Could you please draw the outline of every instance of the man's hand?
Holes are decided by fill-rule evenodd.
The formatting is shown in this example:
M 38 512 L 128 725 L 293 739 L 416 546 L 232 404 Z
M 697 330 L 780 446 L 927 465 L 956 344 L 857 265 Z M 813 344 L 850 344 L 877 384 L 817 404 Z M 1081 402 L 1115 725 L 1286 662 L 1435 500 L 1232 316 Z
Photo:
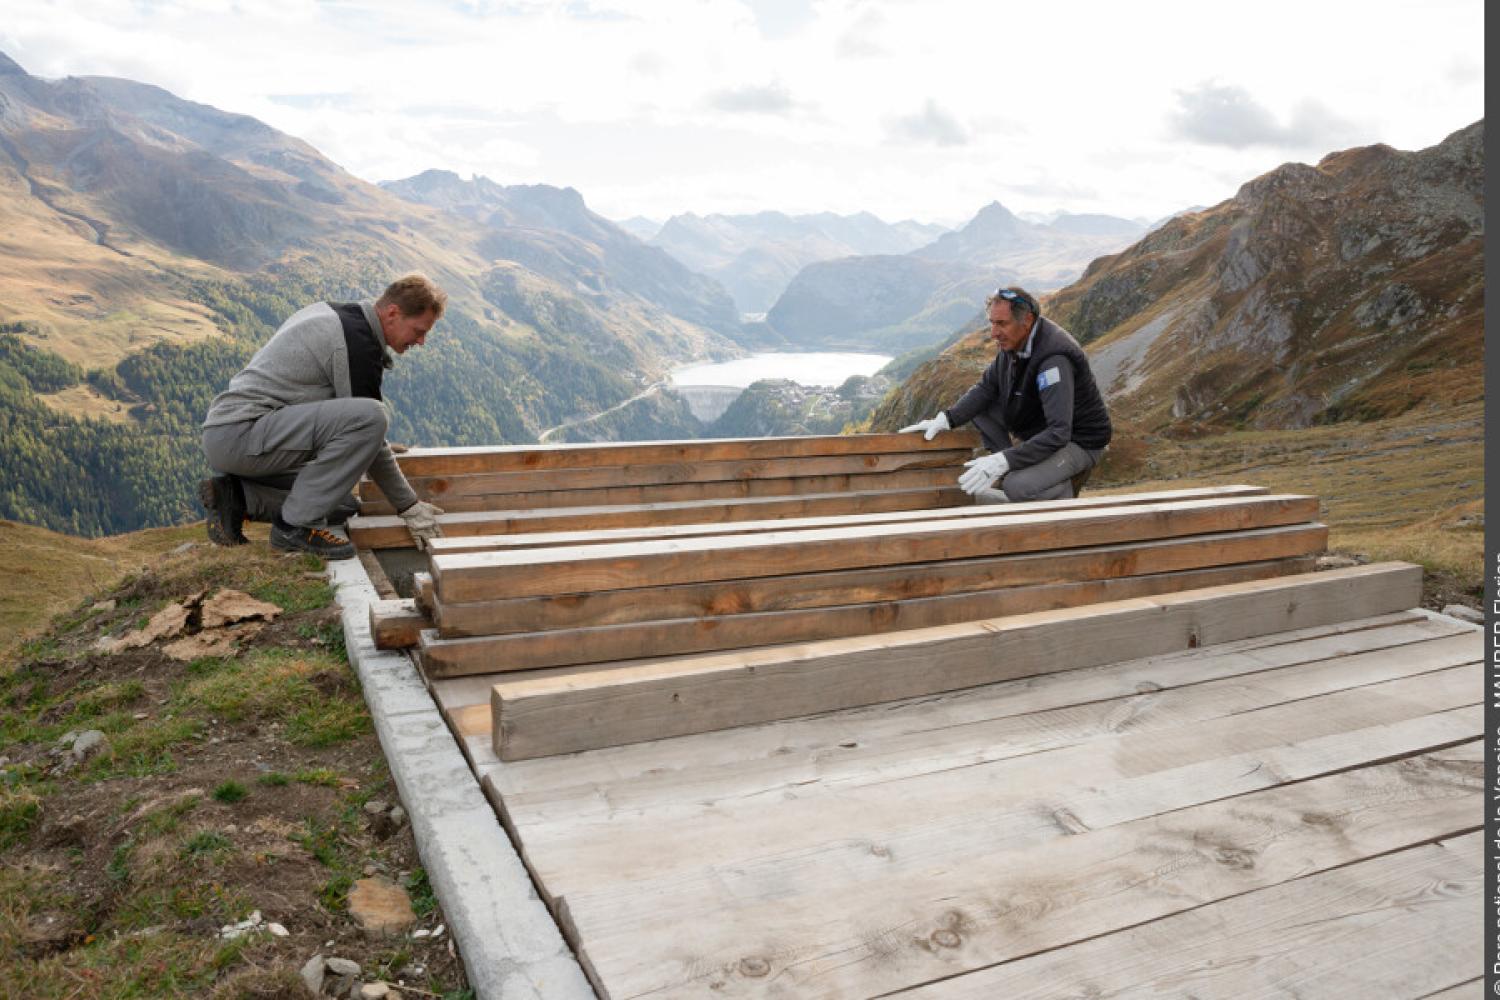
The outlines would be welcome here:
M 996 453 L 965 462 L 966 471 L 960 475 L 958 483 L 965 492 L 972 495 L 989 488 L 1009 470 L 1008 462 L 1003 453 Z
M 428 541 L 441 536 L 441 531 L 436 517 L 444 513 L 443 509 L 433 504 L 420 500 L 399 513 L 401 516 L 418 548 L 425 549 Z
M 952 429 L 945 411 L 940 411 L 935 417 L 901 428 L 898 433 L 923 432 L 925 440 L 930 441 L 940 432 Z

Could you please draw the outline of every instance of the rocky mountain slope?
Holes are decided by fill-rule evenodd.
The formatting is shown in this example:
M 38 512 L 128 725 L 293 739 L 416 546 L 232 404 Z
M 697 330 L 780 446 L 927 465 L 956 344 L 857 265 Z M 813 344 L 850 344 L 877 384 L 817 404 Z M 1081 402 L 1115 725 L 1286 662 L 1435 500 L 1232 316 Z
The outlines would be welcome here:
M 673 216 L 650 238 L 651 242 L 695 270 L 719 280 L 729 291 L 742 313 L 762 313 L 770 309 L 798 271 L 809 264 L 849 256 L 903 254 L 926 244 L 944 232 L 942 227 L 908 220 L 889 225 L 868 212 L 844 216 L 828 212 L 793 216 L 771 211 L 745 215 L 713 214 L 701 217 L 691 213 Z
M 1047 225 L 1026 221 L 996 202 L 984 207 L 968 224 L 900 257 L 862 256 L 810 265 L 799 272 L 767 315 L 767 324 L 790 342 L 804 347 L 858 344 L 900 352 L 933 345 L 981 311 L 984 294 L 1001 284 L 1016 283 L 1038 292 L 1058 287 L 1082 274 L 1086 265 L 1100 255 L 1116 252 L 1146 231 L 1144 225 L 1108 216 L 1063 215 Z
M 1174 218 L 1119 254 L 1095 261 L 1081 279 L 1045 300 L 1044 310 L 1086 344 L 1115 415 L 1138 430 L 1201 434 L 1241 427 L 1276 429 L 1395 416 L 1421 406 L 1443 410 L 1483 399 L 1483 132 L 1482 120 L 1417 153 L 1374 146 L 1332 153 L 1313 166 L 1291 162 L 1245 184 L 1234 197 L 1212 208 Z M 884 402 L 874 421 L 877 429 L 891 429 L 956 398 L 994 354 L 977 329 L 941 357 L 922 367 Z
M 183 100 L 159 88 L 104 77 L 41 80 L 0 54 L 0 334 L 10 338 L 0 356 L 0 446 L 10 458 L 0 515 L 87 533 L 164 523 L 192 511 L 183 504 L 203 466 L 195 438 L 208 399 L 283 318 L 308 301 L 372 296 L 395 274 L 420 268 L 451 292 L 450 311 L 427 347 L 406 356 L 387 382 L 396 439 L 437 444 L 524 442 L 569 416 L 607 409 L 684 361 L 733 356 L 741 330 L 726 292 L 588 211 L 578 193 L 551 188 L 502 190 L 482 219 L 465 209 L 492 194 L 476 184 L 452 205 L 417 204 L 350 175 L 306 144 L 250 118 Z M 81 490 L 124 467 L 127 474 L 80 515 Z

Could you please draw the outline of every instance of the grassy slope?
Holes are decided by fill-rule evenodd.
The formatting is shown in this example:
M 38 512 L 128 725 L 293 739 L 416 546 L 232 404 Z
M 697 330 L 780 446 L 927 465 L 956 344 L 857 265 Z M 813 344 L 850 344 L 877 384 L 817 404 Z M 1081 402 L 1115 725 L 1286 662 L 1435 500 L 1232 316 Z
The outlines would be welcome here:
M 396 799 L 357 681 L 346 657 L 332 592 L 313 557 L 283 557 L 260 543 L 233 550 L 178 546 L 188 535 L 201 540 L 200 526 L 143 532 L 94 544 L 6 526 L 7 578 L 24 562 L 63 590 L 47 600 L 67 607 L 42 634 L 0 661 L 0 977 L 8 997 L 67 998 L 302 996 L 297 970 L 315 953 L 351 958 L 364 968 L 364 980 L 405 978 L 418 996 L 471 997 L 447 940 L 365 937 L 347 912 L 347 896 L 354 881 L 374 873 L 406 887 L 423 929 L 442 922 L 407 825 L 392 833 L 373 824 L 363 808 L 371 799 Z M 99 635 L 119 635 L 173 600 L 218 586 L 239 589 L 283 607 L 285 613 L 237 656 L 180 663 L 151 648 L 103 654 L 92 647 Z M 88 729 L 104 731 L 109 745 L 73 770 L 60 769 L 55 749 L 63 732 Z M 257 910 L 291 932 L 284 938 L 261 932 L 226 941 L 218 929 Z M 137 568 L 124 580 L 106 578 L 129 565 Z M 94 610 L 96 598 L 113 599 L 110 610 Z M 43 600 L 14 603 L 39 613 Z

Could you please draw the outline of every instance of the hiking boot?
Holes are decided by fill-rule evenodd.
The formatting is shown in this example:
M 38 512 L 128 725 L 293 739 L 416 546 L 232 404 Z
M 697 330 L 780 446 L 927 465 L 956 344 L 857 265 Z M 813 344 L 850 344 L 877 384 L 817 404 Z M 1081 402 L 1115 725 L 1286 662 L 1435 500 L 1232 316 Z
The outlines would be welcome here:
M 242 526 L 246 518 L 246 509 L 240 485 L 232 475 L 217 475 L 200 482 L 198 489 L 199 498 L 206 512 L 206 525 L 208 537 L 214 545 L 231 546 L 247 544 L 248 540 L 243 532 Z
M 272 547 L 280 550 L 309 552 L 329 560 L 352 559 L 356 554 L 354 546 L 342 537 L 323 528 L 288 525 L 278 520 L 272 524 L 269 540 Z

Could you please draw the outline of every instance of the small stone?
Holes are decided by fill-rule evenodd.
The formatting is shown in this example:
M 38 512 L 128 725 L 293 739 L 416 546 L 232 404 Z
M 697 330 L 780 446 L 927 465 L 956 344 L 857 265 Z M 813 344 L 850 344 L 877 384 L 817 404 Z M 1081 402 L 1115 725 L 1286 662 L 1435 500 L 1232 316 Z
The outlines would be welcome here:
M 325 964 L 328 971 L 339 976 L 358 976 L 361 971 L 360 965 L 352 960 L 336 957 L 326 959 Z
M 432 937 L 435 939 L 441 937 L 445 931 L 445 925 L 440 924 L 432 931 Z
M 378 799 L 371 799 L 364 804 L 363 810 L 367 815 L 374 816 L 380 815 L 386 813 L 390 807 L 385 801 Z
M 389 996 L 390 988 L 388 984 L 379 981 L 366 984 L 361 988 L 359 995 L 362 1000 L 382 1000 Z
M 1316 565 L 1317 570 L 1326 570 L 1350 568 L 1361 564 L 1356 558 L 1340 555 L 1325 555 L 1317 558 Z
M 316 954 L 302 967 L 300 975 L 309 992 L 315 997 L 321 996 L 325 978 L 325 960 L 321 954 Z
M 66 749 L 71 747 L 81 734 L 77 731 L 71 730 L 64 733 L 59 739 L 57 745 L 60 748 Z
M 399 830 L 406 822 L 407 818 L 407 814 L 403 807 L 397 805 L 392 807 L 389 813 L 389 819 L 395 829 Z
M 107 599 L 102 601 L 96 602 L 91 606 L 90 611 L 97 613 L 106 613 L 114 611 L 117 607 L 117 603 L 115 599 Z
M 348 911 L 360 928 L 371 934 L 403 933 L 417 920 L 405 889 L 385 879 L 375 877 L 357 880 L 348 895 Z
M 366 864 L 363 868 L 363 874 L 368 877 L 377 875 L 378 870 L 374 864 Z
M 134 713 L 133 719 L 137 721 L 142 721 L 150 718 L 149 713 L 144 712 Z
M 183 543 L 171 550 L 170 554 L 175 555 L 179 555 L 192 550 L 197 545 L 193 542 L 189 541 Z
M 107 740 L 103 732 L 98 730 L 88 730 L 78 735 L 72 744 L 70 751 L 76 760 L 82 761 L 107 746 Z
M 412 938 L 418 940 L 427 938 L 432 933 L 426 929 L 418 929 L 412 933 Z
M 266 929 L 275 937 L 289 937 L 289 931 L 281 924 L 276 922 L 269 922 Z
M 1442 608 L 1442 614 L 1473 624 L 1483 625 L 1485 620 L 1483 614 L 1474 608 L 1458 604 L 1449 604 Z

